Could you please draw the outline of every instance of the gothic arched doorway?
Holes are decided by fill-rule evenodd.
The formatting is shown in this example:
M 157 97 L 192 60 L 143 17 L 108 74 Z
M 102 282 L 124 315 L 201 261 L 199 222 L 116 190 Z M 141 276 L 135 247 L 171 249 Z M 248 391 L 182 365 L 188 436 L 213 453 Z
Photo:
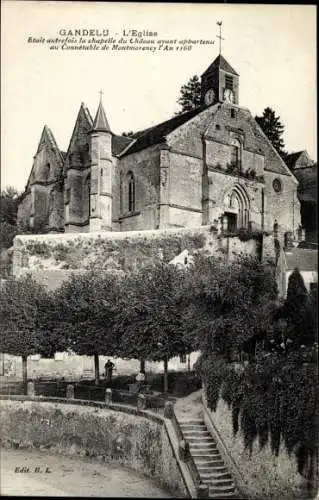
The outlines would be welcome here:
M 224 214 L 226 218 L 228 231 L 233 231 L 240 228 L 248 228 L 249 224 L 249 215 L 250 203 L 248 195 L 244 188 L 241 186 L 235 186 L 231 192 L 225 196 L 224 205 L 225 210 Z

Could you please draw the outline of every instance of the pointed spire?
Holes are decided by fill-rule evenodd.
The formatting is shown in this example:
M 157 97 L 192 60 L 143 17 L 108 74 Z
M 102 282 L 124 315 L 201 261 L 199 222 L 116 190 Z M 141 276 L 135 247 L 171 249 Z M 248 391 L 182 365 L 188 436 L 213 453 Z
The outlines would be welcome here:
M 106 115 L 102 102 L 102 90 L 100 93 L 101 95 L 99 104 L 93 125 L 93 131 L 98 131 L 111 132 L 106 116 Z

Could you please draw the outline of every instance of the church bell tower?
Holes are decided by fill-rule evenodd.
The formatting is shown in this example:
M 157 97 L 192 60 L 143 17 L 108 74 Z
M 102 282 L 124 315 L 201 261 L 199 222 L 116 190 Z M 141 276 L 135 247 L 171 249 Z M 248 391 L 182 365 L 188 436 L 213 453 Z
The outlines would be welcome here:
M 239 104 L 239 75 L 231 66 L 221 54 L 221 40 L 224 40 L 221 36 L 221 22 L 217 23 L 220 29 L 219 37 L 219 54 L 213 62 L 201 76 L 201 99 L 202 105 L 208 106 L 218 102 L 229 102 L 235 104 Z

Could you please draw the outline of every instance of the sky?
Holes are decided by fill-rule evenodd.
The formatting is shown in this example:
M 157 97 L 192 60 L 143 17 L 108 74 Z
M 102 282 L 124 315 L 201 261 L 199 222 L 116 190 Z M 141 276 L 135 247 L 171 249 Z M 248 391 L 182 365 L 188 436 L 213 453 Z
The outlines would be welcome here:
M 84 101 L 94 118 L 102 89 L 104 106 L 111 129 L 115 133 L 140 130 L 169 119 L 178 109 L 177 101 L 180 89 L 193 75 L 201 75 L 218 54 L 218 21 L 222 21 L 222 54 L 239 74 L 239 104 L 249 109 L 253 115 L 260 115 L 267 106 L 273 108 L 285 126 L 284 141 L 289 152 L 306 149 L 313 159 L 317 161 L 316 22 L 316 7 L 299 5 L 173 4 L 150 3 L 40 2 L 3 0 L 1 7 L 1 190 L 10 185 L 22 191 L 26 185 L 44 124 L 50 127 L 61 150 L 67 150 L 80 104 Z M 159 33 L 156 39 L 198 39 L 215 40 L 214 44 L 201 44 L 184 51 L 94 51 L 49 50 L 48 44 L 28 42 L 29 37 L 39 38 L 58 37 L 60 29 L 109 29 L 111 34 L 122 35 L 123 30 L 146 30 Z

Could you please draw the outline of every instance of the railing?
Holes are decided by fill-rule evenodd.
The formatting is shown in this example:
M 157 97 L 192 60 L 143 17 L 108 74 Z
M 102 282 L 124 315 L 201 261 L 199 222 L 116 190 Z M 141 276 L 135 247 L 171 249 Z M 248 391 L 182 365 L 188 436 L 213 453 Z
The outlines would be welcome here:
M 106 388 L 103 386 L 97 386 L 82 382 L 71 383 L 64 380 L 49 381 L 43 380 L 37 380 L 33 382 L 34 386 L 34 395 L 40 395 L 44 397 L 52 397 L 63 398 L 67 397 L 68 386 L 72 386 L 75 399 L 104 402 L 106 397 Z M 167 400 L 175 402 L 177 398 L 166 398 L 161 395 L 155 395 L 151 393 L 143 393 L 144 399 L 144 403 L 143 408 L 163 415 L 165 403 Z M 138 407 L 139 393 L 121 389 L 111 389 L 111 401 L 115 403 L 123 404 L 135 407 Z M 0 394 L 15 395 L 21 395 L 29 393 L 27 387 L 23 382 L 7 382 L 0 385 Z
M 201 479 L 198 471 L 192 456 L 188 450 L 186 457 L 186 463 L 188 467 L 193 481 L 196 486 L 196 487 L 200 485 L 201 481 Z M 173 426 L 176 433 L 179 441 L 183 441 L 187 442 L 184 436 L 181 428 L 174 411 L 173 410 L 171 421 L 172 419 Z

